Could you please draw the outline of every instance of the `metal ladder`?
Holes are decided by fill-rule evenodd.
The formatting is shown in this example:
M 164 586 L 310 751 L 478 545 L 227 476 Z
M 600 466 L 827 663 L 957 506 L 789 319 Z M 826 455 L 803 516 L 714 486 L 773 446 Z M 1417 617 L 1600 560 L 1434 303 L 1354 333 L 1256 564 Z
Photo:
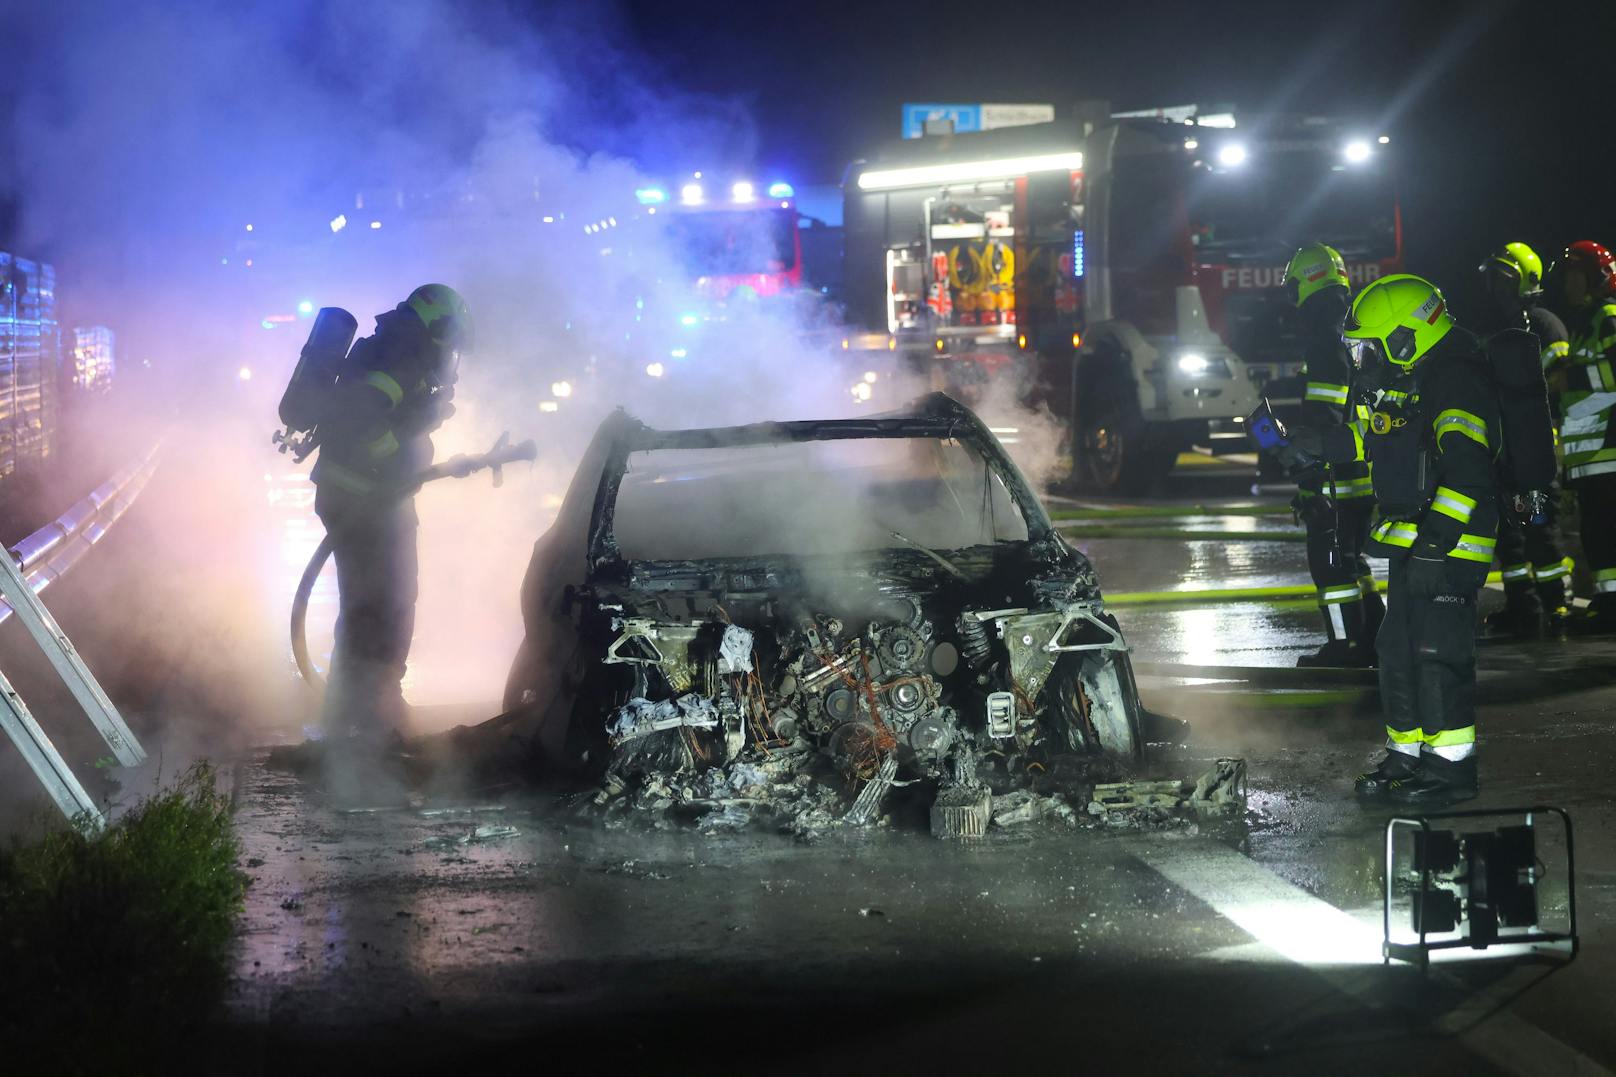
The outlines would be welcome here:
M 30 586 L 11 552 L 0 548 L 0 593 L 28 630 L 60 678 L 97 729 L 120 764 L 127 767 L 138 766 L 147 756 L 73 645 Z M 9 680 L 0 671 L 0 723 L 58 807 L 68 818 L 86 817 L 96 828 L 104 824 L 104 816 L 34 718 Z

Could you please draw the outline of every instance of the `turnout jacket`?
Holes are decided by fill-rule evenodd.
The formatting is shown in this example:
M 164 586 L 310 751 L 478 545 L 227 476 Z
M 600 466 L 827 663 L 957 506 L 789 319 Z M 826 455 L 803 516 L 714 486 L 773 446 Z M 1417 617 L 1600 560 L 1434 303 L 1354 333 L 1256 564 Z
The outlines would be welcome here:
M 1560 389 L 1561 438 L 1566 476 L 1571 481 L 1616 473 L 1616 445 L 1612 439 L 1611 416 L 1616 400 L 1616 376 L 1613 372 L 1613 362 L 1616 358 L 1616 301 L 1592 299 L 1568 313 L 1564 323 L 1570 338 L 1564 361 L 1552 362 L 1548 372 Z
M 1301 329 L 1301 339 L 1306 376 L 1302 410 L 1303 423 L 1321 430 L 1337 427 L 1359 416 L 1352 397 L 1353 365 L 1341 332 L 1347 309 L 1346 289 L 1327 289 L 1310 296 L 1297 311 Z M 1298 483 L 1304 494 L 1323 493 L 1339 500 L 1372 497 L 1368 466 L 1360 460 L 1329 464 L 1325 469 L 1302 476 Z
M 1379 514 L 1365 551 L 1372 556 L 1397 558 L 1413 552 L 1465 562 L 1483 570 L 1492 562 L 1497 535 L 1498 515 L 1495 456 L 1502 439 L 1498 402 L 1485 357 L 1474 337 L 1457 326 L 1407 373 L 1388 363 L 1381 387 L 1365 395 L 1369 416 L 1324 432 L 1324 458 L 1331 462 L 1367 462 Z
M 429 436 L 446 415 L 450 393 L 445 392 L 444 353 L 415 312 L 402 303 L 398 308 L 378 316 L 376 333 L 355 343 L 336 386 L 329 411 L 320 423 L 320 455 L 311 477 L 317 485 L 317 508 L 336 499 L 361 499 L 400 483 L 430 464 L 434 450 Z

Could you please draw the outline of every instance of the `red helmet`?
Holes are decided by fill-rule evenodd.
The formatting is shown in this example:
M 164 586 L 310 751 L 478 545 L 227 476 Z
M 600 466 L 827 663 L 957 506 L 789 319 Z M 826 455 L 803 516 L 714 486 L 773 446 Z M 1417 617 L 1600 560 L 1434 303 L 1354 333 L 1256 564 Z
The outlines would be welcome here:
M 1562 269 L 1575 268 L 1584 273 L 1590 293 L 1597 297 L 1604 297 L 1616 292 L 1616 258 L 1609 249 L 1591 239 L 1574 242 L 1565 250 L 1560 263 Z

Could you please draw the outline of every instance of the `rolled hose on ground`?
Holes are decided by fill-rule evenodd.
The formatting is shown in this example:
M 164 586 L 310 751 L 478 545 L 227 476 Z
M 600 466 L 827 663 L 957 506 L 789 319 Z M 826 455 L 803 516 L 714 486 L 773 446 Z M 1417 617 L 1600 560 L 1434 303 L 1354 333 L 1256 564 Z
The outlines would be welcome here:
M 537 455 L 536 443 L 530 439 L 513 446 L 508 444 L 508 434 L 502 434 L 488 453 L 472 456 L 461 454 L 422 470 L 395 489 L 376 495 L 379 502 L 402 500 L 413 495 L 427 483 L 446 478 L 464 478 L 484 469 L 492 469 L 495 487 L 502 485 L 504 464 L 520 461 L 534 461 Z M 309 653 L 306 636 L 306 614 L 312 590 L 333 550 L 334 537 L 327 532 L 311 557 L 294 594 L 290 617 L 290 642 L 299 672 L 312 689 L 318 692 L 323 691 L 325 679 L 315 667 Z

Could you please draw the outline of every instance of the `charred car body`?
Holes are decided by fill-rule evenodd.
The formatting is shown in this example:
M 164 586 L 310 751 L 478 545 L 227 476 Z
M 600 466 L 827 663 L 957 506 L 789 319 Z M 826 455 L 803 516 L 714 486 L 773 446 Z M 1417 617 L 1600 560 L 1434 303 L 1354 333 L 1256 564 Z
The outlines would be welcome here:
M 1131 760 L 1141 751 L 1140 710 L 1122 633 L 1104 606 L 1092 565 L 1059 536 L 1021 474 L 976 415 L 944 394 L 932 394 L 903 411 L 864 418 L 659 431 L 618 412 L 597 434 L 553 527 L 538 543 L 522 592 L 527 635 L 506 687 L 506 716 L 536 730 L 545 765 L 604 783 L 599 800 L 751 817 L 761 805 L 802 825 L 875 819 L 889 790 L 903 785 L 932 798 L 931 820 L 938 834 L 977 834 L 987 823 L 989 799 L 1071 760 Z

